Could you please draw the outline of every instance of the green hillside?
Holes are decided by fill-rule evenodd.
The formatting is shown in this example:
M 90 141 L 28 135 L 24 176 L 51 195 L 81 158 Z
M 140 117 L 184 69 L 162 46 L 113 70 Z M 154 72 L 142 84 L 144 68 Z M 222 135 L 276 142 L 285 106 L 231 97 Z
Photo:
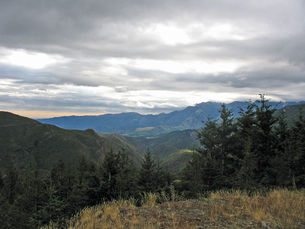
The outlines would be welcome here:
M 65 130 L 52 125 L 42 124 L 37 121 L 6 112 L 0 112 L 0 167 L 3 171 L 11 160 L 18 168 L 23 169 L 26 165 L 35 161 L 39 161 L 41 169 L 48 169 L 60 159 L 73 166 L 78 162 L 82 155 L 97 162 L 103 159 L 104 154 L 112 149 L 116 151 L 124 149 L 135 162 L 138 166 L 142 160 L 142 154 L 140 150 L 125 142 L 115 135 L 101 135 L 90 129 L 82 131 L 78 130 Z
M 156 137 L 146 138 L 148 137 L 139 137 L 134 139 L 139 142 L 142 147 L 143 151 L 149 148 L 152 153 L 153 156 L 159 158 L 163 160 L 173 153 L 180 151 L 178 150 L 187 149 L 193 149 L 199 146 L 199 142 L 197 139 L 197 132 L 194 130 L 185 130 L 181 131 L 176 131 L 166 134 L 160 135 Z
M 285 115 L 285 120 L 287 121 L 289 125 L 291 125 L 295 122 L 294 121 L 299 119 L 300 110 L 302 110 L 302 113 L 305 118 L 305 104 L 297 104 L 299 105 L 294 105 L 285 107 L 276 111 L 275 114 L 277 116 L 279 116 L 283 111 Z
M 163 163 L 165 165 L 166 165 L 169 171 L 175 174 L 180 174 L 183 170 L 185 167 L 187 162 L 190 160 L 193 153 L 193 150 L 185 149 L 183 149 L 169 155 Z

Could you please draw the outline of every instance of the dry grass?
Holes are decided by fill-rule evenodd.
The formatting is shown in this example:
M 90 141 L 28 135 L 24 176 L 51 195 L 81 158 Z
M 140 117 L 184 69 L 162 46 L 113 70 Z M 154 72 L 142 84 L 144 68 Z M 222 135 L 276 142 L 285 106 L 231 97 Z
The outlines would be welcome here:
M 290 191 L 286 189 L 279 190 L 274 190 L 265 194 L 257 193 L 250 196 L 248 193 L 237 190 L 238 191 L 219 191 L 212 193 L 209 199 L 209 216 L 212 221 L 219 220 L 219 218 L 223 218 L 228 222 L 234 223 L 244 219 L 250 220 L 273 228 L 305 228 L 305 190 L 294 191 Z
M 240 191 L 219 191 L 211 193 L 209 197 L 202 200 L 193 200 L 177 201 L 177 195 L 174 191 L 169 197 L 164 194 L 159 195 L 148 193 L 143 195 L 142 207 L 135 207 L 135 200 L 122 201 L 114 201 L 90 208 L 86 208 L 67 222 L 69 228 L 175 228 L 181 228 L 185 229 L 190 228 L 305 228 L 305 190 L 293 191 L 284 189 L 280 190 L 274 190 L 264 194 L 258 193 L 253 195 Z M 156 203 L 161 200 L 166 201 L 160 205 Z M 57 228 L 55 226 L 50 228 Z

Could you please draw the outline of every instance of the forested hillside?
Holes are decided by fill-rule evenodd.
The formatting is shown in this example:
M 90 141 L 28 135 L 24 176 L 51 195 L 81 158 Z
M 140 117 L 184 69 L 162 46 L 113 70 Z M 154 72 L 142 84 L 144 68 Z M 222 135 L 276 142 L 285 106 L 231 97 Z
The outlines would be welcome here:
M 82 131 L 74 130 L 65 130 L 52 125 L 42 124 L 37 121 L 7 112 L 0 112 L 0 172 L 7 167 L 10 160 L 20 169 L 24 169 L 29 163 L 39 163 L 40 169 L 47 170 L 61 158 L 66 163 L 74 166 L 81 157 L 84 156 L 91 160 L 97 161 L 102 160 L 106 152 L 113 150 L 117 152 L 124 149 L 135 162 L 138 166 L 143 158 L 141 150 L 123 141 L 115 135 L 101 135 L 90 129 Z

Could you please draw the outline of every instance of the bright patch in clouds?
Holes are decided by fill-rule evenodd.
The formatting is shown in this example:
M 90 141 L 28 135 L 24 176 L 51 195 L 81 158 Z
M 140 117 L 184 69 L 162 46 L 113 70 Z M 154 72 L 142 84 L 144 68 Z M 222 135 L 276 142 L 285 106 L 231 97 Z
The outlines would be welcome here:
M 142 32 L 148 36 L 156 39 L 162 42 L 167 45 L 171 46 L 182 45 L 194 44 L 203 40 L 244 40 L 249 37 L 249 33 L 248 28 L 242 31 L 237 25 L 226 23 L 218 23 L 213 25 L 201 23 L 193 23 L 182 25 L 176 25 L 172 23 L 168 23 L 164 24 L 154 24 L 145 28 Z
M 27 68 L 32 69 L 42 69 L 55 64 L 64 63 L 68 61 L 67 59 L 57 55 L 50 55 L 42 53 L 25 51 L 26 50 L 5 50 L 5 54 L 1 56 L 0 57 L 0 63 L 1 63 L 18 66 Z
M 230 24 L 217 24 L 211 27 L 206 30 L 207 31 L 206 36 L 214 39 L 221 40 L 244 40 L 246 39 L 246 35 L 241 33 L 237 28 Z
M 188 44 L 192 42 L 192 40 L 188 35 L 186 30 L 182 28 L 177 27 L 173 25 L 159 24 L 157 25 L 155 25 L 152 27 L 150 32 L 151 32 L 161 39 L 165 44 L 171 45 L 184 44 Z

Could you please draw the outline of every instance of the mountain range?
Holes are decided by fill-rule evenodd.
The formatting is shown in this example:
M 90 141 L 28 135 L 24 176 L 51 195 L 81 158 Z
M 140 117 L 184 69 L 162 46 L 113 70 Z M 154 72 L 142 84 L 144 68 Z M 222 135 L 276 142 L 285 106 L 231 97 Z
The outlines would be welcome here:
M 91 128 L 98 132 L 105 133 L 113 133 L 122 134 L 130 136 L 145 136 L 149 137 L 171 132 L 176 130 L 197 129 L 201 128 L 203 126 L 203 122 L 209 117 L 213 120 L 219 118 L 219 110 L 222 104 L 217 102 L 206 102 L 187 107 L 185 109 L 171 112 L 167 114 L 163 113 L 155 115 L 144 115 L 137 113 L 108 114 L 96 116 L 72 116 L 58 117 L 46 119 L 37 119 L 40 123 L 51 124 L 66 129 L 72 129 L 83 130 Z M 246 108 L 248 104 L 247 102 L 239 102 L 237 101 L 227 104 L 227 107 L 233 111 L 233 116 L 238 118 L 239 114 L 240 108 Z M 284 107 L 305 103 L 305 102 L 270 102 L 269 104 L 276 109 L 280 109 Z
M 25 169 L 28 164 L 39 164 L 40 170 L 47 171 L 60 159 L 70 166 L 76 166 L 79 159 L 83 156 L 90 160 L 97 162 L 102 161 L 106 153 L 112 150 L 116 152 L 124 149 L 139 168 L 143 158 L 144 152 L 148 150 L 152 152 L 152 157 L 160 159 L 161 164 L 165 164 L 171 172 L 180 172 L 185 164 L 190 158 L 194 149 L 199 146 L 199 142 L 197 138 L 197 129 L 203 126 L 202 120 L 204 121 L 209 116 L 214 119 L 218 119 L 221 103 L 210 103 L 198 104 L 180 111 L 176 111 L 168 114 L 152 115 L 142 115 L 135 113 L 124 113 L 115 115 L 89 116 L 76 117 L 78 116 L 55 118 L 45 120 L 57 122 L 62 120 L 62 126 L 69 126 L 71 129 L 64 129 L 54 125 L 48 124 L 44 124 L 35 120 L 24 117 L 7 112 L 0 111 L 0 172 L 4 172 L 10 161 L 19 169 Z M 303 107 L 303 112 L 305 117 L 305 105 L 302 101 L 297 103 L 275 103 L 272 106 L 279 108 L 274 115 L 279 115 L 281 110 L 285 110 L 286 118 L 289 124 L 298 118 L 300 107 Z M 243 108 L 248 104 L 241 102 L 235 102 L 227 106 L 233 110 L 234 117 L 238 117 L 239 107 Z M 107 129 L 114 132 L 121 131 L 125 135 L 113 133 L 101 133 L 91 128 L 97 126 Z M 72 130 L 72 126 L 74 128 L 78 127 L 87 128 L 86 130 Z M 109 122 L 106 127 L 102 127 L 105 122 L 106 118 Z M 159 129 L 162 134 L 157 135 Z M 121 122 L 122 127 L 118 126 Z M 155 122 L 149 122 L 150 119 Z M 123 118 L 126 117 L 125 123 Z M 83 119 L 84 123 L 80 123 Z M 133 137 L 127 135 L 132 135 L 133 132 Z

